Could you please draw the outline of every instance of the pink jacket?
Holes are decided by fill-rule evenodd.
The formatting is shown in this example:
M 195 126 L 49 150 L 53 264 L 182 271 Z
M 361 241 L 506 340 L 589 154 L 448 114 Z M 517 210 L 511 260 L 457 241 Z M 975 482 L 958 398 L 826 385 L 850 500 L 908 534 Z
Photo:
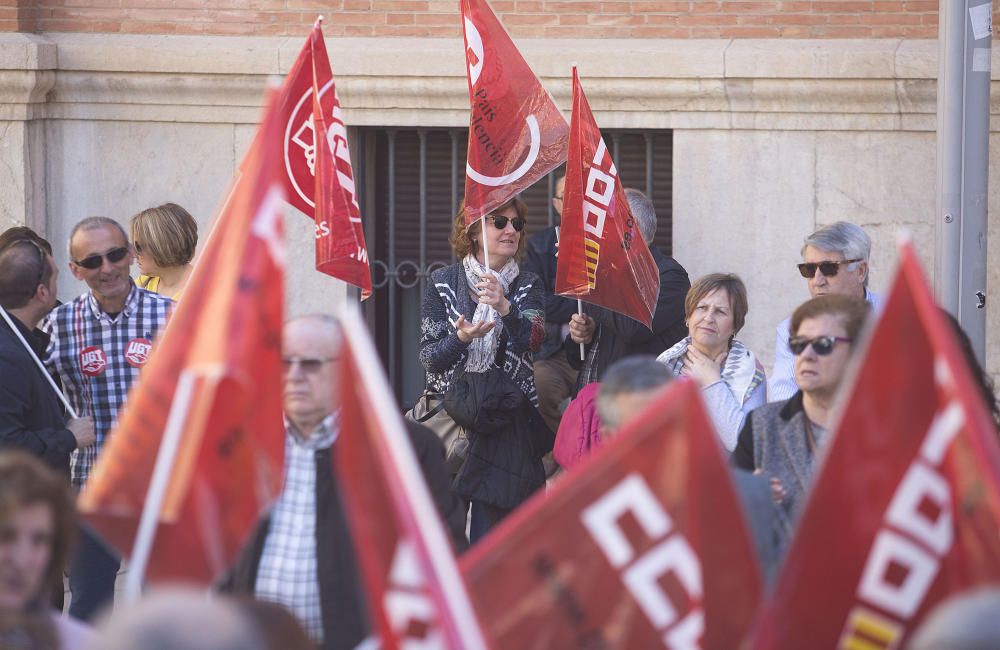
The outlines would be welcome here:
M 601 383 L 596 382 L 587 385 L 580 390 L 576 398 L 571 401 L 563 415 L 557 432 L 553 450 L 554 458 L 561 467 L 568 470 L 601 446 L 600 421 L 597 413 L 596 400 Z

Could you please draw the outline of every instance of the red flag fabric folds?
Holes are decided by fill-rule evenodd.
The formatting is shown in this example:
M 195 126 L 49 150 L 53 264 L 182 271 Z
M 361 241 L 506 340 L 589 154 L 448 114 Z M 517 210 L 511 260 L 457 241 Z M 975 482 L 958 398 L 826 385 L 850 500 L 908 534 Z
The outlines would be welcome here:
M 467 225 L 486 215 L 542 178 L 566 159 L 568 129 L 565 119 L 526 62 L 485 0 L 461 0 L 471 109 L 468 144 L 465 196 L 466 220 Z
M 341 321 L 345 340 L 338 399 L 341 406 L 341 433 L 334 446 L 335 474 L 342 488 L 369 605 L 384 648 L 411 647 L 470 649 L 486 648 L 448 539 L 421 472 L 365 326 L 356 312 L 352 311 Z
M 950 328 L 930 294 L 911 245 L 901 248 L 901 265 L 844 405 L 836 434 L 828 448 L 773 595 L 756 628 L 754 648 L 840 647 L 881 649 L 901 647 L 930 610 L 946 596 L 981 584 L 1000 582 L 1000 452 L 993 427 Z
M 315 170 L 315 203 L 316 269 L 354 285 L 362 290 L 362 301 L 372 294 L 370 269 L 348 146 L 347 135 L 319 20 L 310 36 L 312 70 L 312 95 L 314 138 L 316 145 Z
M 569 158 L 567 163 L 555 289 L 558 294 L 581 299 L 628 316 L 650 327 L 659 292 L 659 272 L 646 243 L 632 215 L 614 163 L 597 126 L 574 67 L 573 72 L 573 108 L 570 133 Z
M 736 648 L 748 630 L 760 596 L 762 577 L 723 455 L 694 383 L 683 379 L 671 385 L 614 438 L 560 481 L 548 494 L 536 496 L 460 559 L 474 603 L 492 647 L 528 649 L 571 648 Z
M 228 568 L 262 511 L 280 491 L 283 465 L 281 332 L 283 319 L 284 266 L 280 164 L 280 123 L 271 100 L 256 140 L 243 164 L 243 174 L 222 211 L 190 278 L 189 284 L 135 390 L 130 393 L 118 423 L 80 498 L 80 507 L 99 533 L 125 554 L 129 555 L 165 429 L 181 426 L 182 435 L 159 519 L 159 526 L 146 574 L 149 579 L 185 579 L 207 584 Z
M 348 145 L 346 130 L 321 27 L 322 19 L 318 19 L 283 84 L 278 102 L 283 128 L 283 171 L 281 176 L 289 203 L 315 221 L 316 257 L 317 270 L 359 287 L 365 300 L 371 293 L 370 269 Z

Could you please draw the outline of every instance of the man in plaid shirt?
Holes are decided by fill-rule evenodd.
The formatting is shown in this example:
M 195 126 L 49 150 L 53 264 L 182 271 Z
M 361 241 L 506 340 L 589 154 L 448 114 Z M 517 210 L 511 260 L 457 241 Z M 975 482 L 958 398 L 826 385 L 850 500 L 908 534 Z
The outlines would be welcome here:
M 171 300 L 135 286 L 128 272 L 134 256 L 125 231 L 115 220 L 103 217 L 91 217 L 76 223 L 70 235 L 69 268 L 74 276 L 88 285 L 90 291 L 52 311 L 41 326 L 51 338 L 47 350 L 47 365 L 60 377 L 68 398 L 79 415 L 93 417 L 97 444 L 74 452 L 71 462 L 72 481 L 76 490 L 82 488 L 112 428 L 128 392 L 151 353 L 153 341 L 166 323 L 173 304 Z M 121 560 L 111 553 L 105 544 L 84 528 L 77 553 L 70 566 L 71 615 L 87 621 L 103 606 L 113 600 L 115 579 Z
M 322 650 L 352 650 L 368 636 L 369 625 L 357 560 L 332 462 L 339 430 L 338 380 L 341 339 L 338 323 L 329 315 L 302 316 L 285 324 L 283 335 L 285 442 L 285 476 L 282 491 L 268 516 L 258 526 L 222 588 L 284 605 L 293 612 Z M 407 423 L 410 439 L 438 509 L 448 527 L 457 549 L 465 547 L 465 514 L 463 506 L 450 489 L 451 480 L 444 463 L 444 447 L 432 431 L 414 423 Z

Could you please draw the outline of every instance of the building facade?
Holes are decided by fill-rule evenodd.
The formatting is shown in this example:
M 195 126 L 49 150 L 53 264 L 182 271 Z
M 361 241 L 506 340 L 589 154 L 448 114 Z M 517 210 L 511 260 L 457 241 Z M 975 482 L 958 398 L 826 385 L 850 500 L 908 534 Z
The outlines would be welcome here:
M 5 0 L 0 11 L 0 227 L 25 223 L 47 234 L 64 266 L 68 229 L 80 218 L 100 213 L 123 221 L 148 206 L 175 200 L 196 215 L 205 235 L 254 132 L 266 85 L 289 70 L 317 14 L 325 15 L 324 32 L 352 144 L 377 287 L 368 313 L 403 401 L 419 390 L 414 316 L 428 268 L 448 262 L 447 227 L 462 189 L 468 104 L 458 2 L 422 0 Z M 524 55 L 568 118 L 571 64 L 576 63 L 598 124 L 614 137 L 625 183 L 651 190 L 660 215 L 661 241 L 694 277 L 713 271 L 738 272 L 750 290 L 750 312 L 741 338 L 771 366 L 775 325 L 809 294 L 794 267 L 803 237 L 823 224 L 846 218 L 863 226 L 873 237 L 872 288 L 886 290 L 895 266 L 897 234 L 904 229 L 913 238 L 930 278 L 934 273 L 937 40 L 937 1 L 688 2 L 499 0 L 491 3 Z M 343 284 L 315 273 L 310 252 L 289 256 L 290 311 L 334 310 L 353 295 Z M 1000 377 L 1000 301 L 987 299 L 987 368 Z M 290 209 L 286 222 L 291 249 L 312 250 L 312 224 Z M 549 180 L 531 190 L 532 228 L 546 223 Z M 1000 208 L 1000 165 L 991 165 L 989 204 Z M 989 264 L 988 295 L 1000 291 L 1000 263 Z M 63 299 L 82 289 L 64 272 L 59 286 Z M 1000 243 L 1000 217 L 990 216 L 990 239 Z M 994 157 L 1000 154 L 996 124 L 990 135 Z

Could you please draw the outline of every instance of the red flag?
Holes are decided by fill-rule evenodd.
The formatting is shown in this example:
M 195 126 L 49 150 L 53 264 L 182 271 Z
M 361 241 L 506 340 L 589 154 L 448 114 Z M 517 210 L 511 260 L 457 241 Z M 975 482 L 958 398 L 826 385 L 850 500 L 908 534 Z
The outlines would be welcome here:
M 569 156 L 567 164 L 555 290 L 558 294 L 579 298 L 628 316 L 650 327 L 659 293 L 659 272 L 646 243 L 631 213 L 613 161 L 597 126 L 574 67 L 573 72 L 573 111 L 571 121 Z
M 162 442 L 169 437 L 179 442 L 158 518 L 159 524 L 146 575 L 151 579 L 186 579 L 207 584 L 229 566 L 264 508 L 280 491 L 283 464 L 281 339 L 284 272 L 282 218 L 283 197 L 280 181 L 280 127 L 274 103 L 270 101 L 257 138 L 242 166 L 243 174 L 221 213 L 192 274 L 189 284 L 137 386 L 129 395 L 118 422 L 80 498 L 80 507 L 99 533 L 125 554 L 130 554 Z M 179 432 L 179 440 L 164 430 Z
M 825 456 L 772 598 L 763 613 L 755 633 L 755 648 L 845 647 L 878 649 L 902 647 L 927 613 L 946 596 L 1000 579 L 1000 452 L 993 427 L 950 328 L 931 296 L 911 245 L 901 247 L 901 265 L 842 410 L 837 431 Z
M 365 326 L 356 312 L 352 311 L 342 320 L 345 341 L 338 401 L 341 405 L 342 432 L 334 447 L 335 473 L 342 489 L 369 603 L 384 648 L 413 647 L 473 649 L 486 647 L 457 566 L 451 546 L 421 472 Z
M 282 87 L 278 103 L 283 129 L 283 172 L 281 176 L 289 203 L 315 221 L 316 255 L 317 270 L 359 287 L 365 300 L 371 293 L 370 269 L 348 145 L 346 129 L 322 32 L 321 18 L 316 21 L 310 35 L 289 72 Z
M 571 648 L 736 648 L 749 627 L 761 593 L 761 579 L 754 551 L 716 434 L 703 409 L 697 386 L 683 379 L 670 386 L 615 437 L 554 486 L 548 495 L 537 495 L 460 559 L 477 612 L 493 647 L 528 649 Z
M 310 34 L 312 73 L 312 118 L 315 144 L 315 198 L 316 269 L 362 289 L 362 301 L 372 294 L 370 269 L 348 146 L 346 126 L 343 121 L 341 108 L 334 84 L 319 19 Z
M 486 215 L 542 178 L 566 159 L 568 132 L 565 119 L 530 68 L 485 0 L 461 0 L 471 109 L 468 144 L 465 200 L 467 225 Z

